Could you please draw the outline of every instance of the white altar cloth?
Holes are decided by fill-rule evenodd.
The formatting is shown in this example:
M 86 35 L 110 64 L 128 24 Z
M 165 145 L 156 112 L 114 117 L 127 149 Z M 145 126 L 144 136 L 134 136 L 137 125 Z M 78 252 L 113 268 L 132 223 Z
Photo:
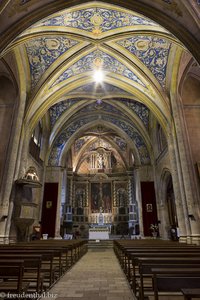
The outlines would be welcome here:
M 89 240 L 93 239 L 98 240 L 103 240 L 107 239 L 105 240 L 109 239 L 109 229 L 104 227 L 102 228 L 96 227 L 98 228 L 90 228 L 89 231 Z

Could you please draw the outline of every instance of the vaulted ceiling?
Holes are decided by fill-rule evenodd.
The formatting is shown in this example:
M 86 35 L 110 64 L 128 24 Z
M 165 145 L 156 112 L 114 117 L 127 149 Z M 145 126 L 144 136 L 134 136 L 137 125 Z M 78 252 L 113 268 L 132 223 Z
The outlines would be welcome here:
M 152 152 L 152 124 L 160 123 L 167 136 L 170 126 L 170 106 L 168 95 L 170 87 L 176 79 L 173 71 L 183 53 L 187 51 L 180 41 L 172 34 L 154 21 L 142 15 L 118 6 L 95 1 L 90 2 L 59 11 L 43 19 L 31 26 L 19 35 L 8 47 L 7 51 L 14 51 L 17 61 L 22 89 L 25 89 L 29 97 L 25 119 L 25 129 L 31 133 L 40 120 L 46 119 L 50 133 L 48 153 L 46 163 L 52 166 L 65 165 L 66 155 L 70 148 L 74 148 L 74 169 L 79 168 L 82 155 L 91 149 L 92 145 L 100 142 L 114 150 L 122 166 L 126 166 L 126 155 L 122 152 L 128 147 L 132 151 L 135 163 L 143 165 L 153 163 L 155 158 Z M 94 71 L 99 68 L 104 72 L 104 79 L 102 83 L 96 83 L 94 79 Z

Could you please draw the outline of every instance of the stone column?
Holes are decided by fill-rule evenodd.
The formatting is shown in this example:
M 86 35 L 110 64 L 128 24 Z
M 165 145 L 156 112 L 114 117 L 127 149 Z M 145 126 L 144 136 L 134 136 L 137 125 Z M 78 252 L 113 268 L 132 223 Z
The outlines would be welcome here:
M 16 108 L 16 114 L 15 116 L 16 120 L 15 125 L 12 132 L 12 145 L 9 146 L 11 150 L 9 156 L 8 162 L 6 166 L 7 172 L 6 176 L 3 180 L 4 188 L 2 187 L 0 195 L 0 214 L 3 218 L 2 222 L 0 222 L 0 243 L 9 243 L 9 235 L 11 223 L 11 219 L 14 205 L 11 199 L 10 199 L 13 187 L 13 183 L 16 179 L 16 164 L 20 159 L 18 151 L 19 151 L 20 140 L 22 132 L 24 113 L 26 101 L 26 92 L 25 87 L 20 91 L 19 99 L 19 103 L 18 110 Z M 23 74 L 23 66 L 21 71 Z
M 85 206 L 88 207 L 89 205 L 89 181 L 87 181 L 86 184 L 86 194 L 85 198 L 86 196 L 85 202 Z
M 139 214 L 138 209 L 138 203 L 136 193 L 137 187 L 136 189 L 136 184 L 135 169 L 133 173 L 132 171 L 131 177 L 129 174 L 128 185 L 129 203 L 129 227 L 133 227 L 134 228 L 134 232 L 133 232 L 135 235 L 135 226 L 138 225 L 139 225 L 141 233 L 141 227 Z
M 58 187 L 57 205 L 56 217 L 55 228 L 55 237 L 60 237 L 60 233 L 61 219 L 61 206 L 63 201 L 62 198 L 62 192 L 63 182 L 65 178 L 64 169 L 61 167 L 56 167 L 57 169 L 59 168 Z M 64 200 L 65 202 L 65 197 Z
M 181 199 L 176 198 L 177 212 L 179 215 L 178 222 L 182 223 L 184 219 L 187 238 L 187 243 L 200 243 L 200 219 L 199 202 L 197 190 L 194 183 L 195 181 L 193 170 L 194 170 L 189 148 L 188 142 L 186 134 L 187 130 L 185 126 L 181 103 L 174 93 L 171 93 L 171 103 L 173 110 L 174 132 L 173 137 L 173 143 L 175 146 L 175 153 L 177 165 L 178 178 L 175 184 L 179 184 L 181 195 Z M 189 219 L 189 215 L 193 215 L 195 220 Z M 180 210 L 183 206 L 182 214 L 180 216 L 179 208 Z M 180 233 L 182 236 L 183 230 L 181 227 Z
M 136 200 L 138 207 L 138 218 L 140 233 L 141 236 L 144 236 L 143 222 L 142 205 L 141 187 L 140 180 L 139 167 L 135 167 L 134 171 L 135 185 L 135 194 Z
M 116 181 L 113 181 L 113 206 L 116 207 L 117 205 L 116 192 Z
M 185 215 L 187 215 L 187 208 L 186 203 L 184 200 L 184 196 L 183 192 L 182 187 L 183 182 L 180 179 L 179 175 L 180 171 L 179 169 L 180 167 L 177 160 L 177 157 L 174 144 L 175 143 L 174 139 L 173 134 L 169 134 L 169 143 L 168 145 L 170 162 L 171 166 L 171 170 L 175 200 L 176 209 L 178 221 L 178 224 L 180 232 L 180 242 L 187 242 L 186 235 L 187 237 L 187 228 L 189 228 L 188 218 L 185 219 Z

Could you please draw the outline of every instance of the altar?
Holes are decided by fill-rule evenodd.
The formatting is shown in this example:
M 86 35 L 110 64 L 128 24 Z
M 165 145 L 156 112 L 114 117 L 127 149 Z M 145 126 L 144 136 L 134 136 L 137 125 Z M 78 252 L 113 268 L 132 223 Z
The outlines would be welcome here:
M 110 232 L 109 227 L 105 226 L 95 226 L 91 228 L 89 228 L 89 240 L 93 239 L 98 240 L 108 240 L 109 238 L 109 234 Z

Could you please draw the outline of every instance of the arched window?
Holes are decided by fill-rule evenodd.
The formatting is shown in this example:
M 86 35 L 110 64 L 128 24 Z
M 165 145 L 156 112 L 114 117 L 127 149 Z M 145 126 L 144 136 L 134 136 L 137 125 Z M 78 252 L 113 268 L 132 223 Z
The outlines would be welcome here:
M 40 153 L 42 148 L 42 126 L 41 121 L 40 121 L 34 130 L 31 137 L 29 145 L 29 152 L 33 157 L 35 159 L 40 163 L 42 163 L 42 161 L 40 157 Z

